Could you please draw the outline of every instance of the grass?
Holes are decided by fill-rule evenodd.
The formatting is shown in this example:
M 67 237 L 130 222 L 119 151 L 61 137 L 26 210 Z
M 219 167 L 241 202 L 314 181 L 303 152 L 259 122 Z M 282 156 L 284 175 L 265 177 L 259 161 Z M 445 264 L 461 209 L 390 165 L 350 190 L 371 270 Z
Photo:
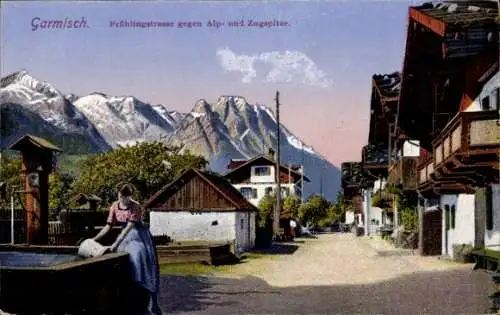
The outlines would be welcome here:
M 176 263 L 172 264 L 164 264 L 160 265 L 160 273 L 163 275 L 171 275 L 194 276 L 199 276 L 212 275 L 215 273 L 229 273 L 232 271 L 233 265 L 222 265 L 216 266 L 199 263 Z M 247 252 L 241 255 L 241 263 L 245 263 L 252 260 L 262 259 L 265 258 L 272 259 L 277 256 L 264 253 Z
M 196 276 L 209 275 L 218 272 L 227 272 L 231 270 L 231 265 L 216 266 L 201 264 L 203 263 L 176 263 L 174 264 L 164 264 L 160 266 L 160 273 L 163 275 L 173 275 Z

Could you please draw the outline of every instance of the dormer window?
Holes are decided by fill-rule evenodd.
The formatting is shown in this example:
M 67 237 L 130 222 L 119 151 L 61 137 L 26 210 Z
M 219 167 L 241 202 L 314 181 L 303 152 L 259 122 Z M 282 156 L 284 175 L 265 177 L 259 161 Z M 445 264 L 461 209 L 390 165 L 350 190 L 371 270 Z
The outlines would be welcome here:
M 254 172 L 255 176 L 269 176 L 271 175 L 271 171 L 269 166 L 259 166 L 254 168 Z

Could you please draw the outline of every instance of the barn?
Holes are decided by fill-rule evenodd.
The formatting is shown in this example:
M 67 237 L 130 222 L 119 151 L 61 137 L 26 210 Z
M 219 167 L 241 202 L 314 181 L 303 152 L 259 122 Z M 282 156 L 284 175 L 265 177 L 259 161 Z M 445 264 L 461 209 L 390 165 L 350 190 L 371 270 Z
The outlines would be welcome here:
M 257 208 L 246 200 L 227 180 L 214 173 L 192 168 L 186 171 L 176 179 L 162 188 L 145 203 L 144 207 L 149 214 L 149 224 L 152 235 L 167 235 L 176 241 L 182 241 L 235 242 L 235 250 L 240 253 L 254 247 L 255 242 L 256 220 Z

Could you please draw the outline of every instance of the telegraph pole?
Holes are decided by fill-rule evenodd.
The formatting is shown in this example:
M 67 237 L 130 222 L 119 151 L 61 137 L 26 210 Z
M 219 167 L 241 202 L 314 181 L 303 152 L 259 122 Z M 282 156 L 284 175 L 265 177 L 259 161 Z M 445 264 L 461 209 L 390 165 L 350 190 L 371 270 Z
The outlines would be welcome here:
M 304 169 L 305 171 L 304 164 L 304 151 L 303 144 L 301 141 L 301 204 L 305 203 L 304 202 Z
M 280 118 L 279 105 L 280 107 L 279 98 L 279 91 L 277 91 L 275 99 L 276 103 L 276 108 L 277 130 L 277 140 L 276 163 L 276 169 L 275 173 L 276 179 L 276 203 L 273 220 L 273 229 L 274 235 L 276 238 L 279 234 L 279 221 L 281 210 L 281 197 L 280 174 Z

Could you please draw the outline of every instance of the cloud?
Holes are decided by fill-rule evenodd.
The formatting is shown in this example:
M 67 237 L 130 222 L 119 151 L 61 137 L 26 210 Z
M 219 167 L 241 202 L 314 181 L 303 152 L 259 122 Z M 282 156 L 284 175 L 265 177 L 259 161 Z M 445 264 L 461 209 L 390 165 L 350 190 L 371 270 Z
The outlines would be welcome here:
M 302 84 L 317 86 L 324 88 L 331 86 L 332 82 L 327 76 L 308 56 L 301 52 L 297 51 L 286 51 L 282 52 L 276 51 L 262 53 L 253 55 L 237 54 L 228 48 L 217 50 L 216 54 L 223 69 L 227 72 L 239 71 L 243 74 L 242 83 L 251 83 L 257 76 L 257 72 L 254 66 L 258 61 L 271 67 L 265 78 L 266 82 L 281 83 L 287 83 L 291 82 L 295 79 L 301 80 Z

